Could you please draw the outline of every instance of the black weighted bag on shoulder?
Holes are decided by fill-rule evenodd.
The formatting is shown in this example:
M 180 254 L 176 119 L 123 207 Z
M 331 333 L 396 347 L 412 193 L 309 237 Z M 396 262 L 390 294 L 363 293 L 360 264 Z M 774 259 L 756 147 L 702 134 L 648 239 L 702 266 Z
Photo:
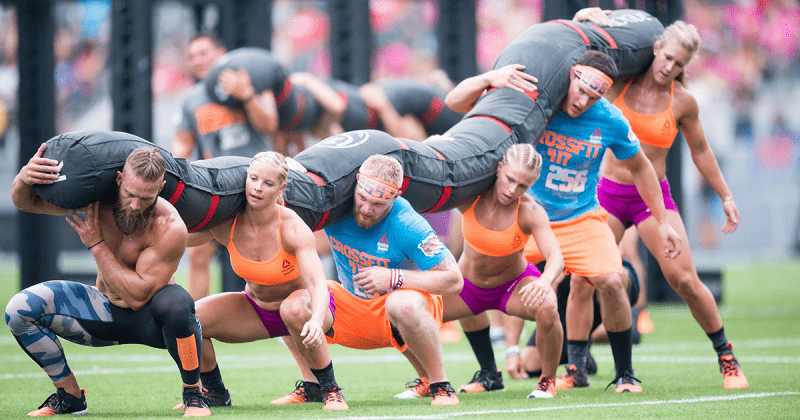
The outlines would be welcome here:
M 61 167 L 61 176 L 57 182 L 47 185 L 36 185 L 35 188 L 40 197 L 52 204 L 65 209 L 79 209 L 97 201 L 111 204 L 117 197 L 116 172 L 122 170 L 128 155 L 136 148 L 155 145 L 129 133 L 101 131 L 79 131 L 58 135 L 48 141 L 43 157 L 59 160 Z M 244 191 L 245 177 L 250 159 L 241 157 L 221 157 L 191 163 L 184 159 L 174 157 L 166 150 L 158 148 L 167 163 L 165 179 L 166 183 L 160 194 L 175 206 L 190 231 L 195 231 L 214 226 L 227 219 L 242 209 L 245 203 Z
M 596 50 L 606 53 L 615 61 L 621 78 L 639 73 L 647 69 L 653 58 L 653 44 L 664 28 L 658 20 L 645 12 L 636 10 L 615 10 L 609 17 L 615 25 L 602 27 L 589 23 L 557 20 L 534 25 L 515 38 L 503 51 L 495 64 L 495 70 L 510 64 L 521 64 L 526 66 L 524 71 L 538 79 L 537 90 L 529 95 L 510 89 L 498 89 L 489 92 L 478 101 L 467 117 L 479 115 L 493 117 L 509 126 L 521 142 L 532 143 L 540 138 L 548 121 L 568 91 L 569 83 L 569 70 L 583 53 L 589 50 Z

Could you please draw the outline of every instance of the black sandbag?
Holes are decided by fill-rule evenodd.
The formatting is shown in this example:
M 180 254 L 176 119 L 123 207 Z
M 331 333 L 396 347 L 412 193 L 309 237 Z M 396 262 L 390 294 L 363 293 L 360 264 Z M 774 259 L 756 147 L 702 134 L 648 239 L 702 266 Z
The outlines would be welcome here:
M 514 141 L 497 123 L 481 119 L 472 119 L 455 132 L 456 141 L 436 140 L 422 143 L 397 139 L 381 131 L 369 130 L 350 132 L 328 138 L 296 156 L 296 160 L 307 168 L 307 173 L 290 170 L 284 197 L 287 206 L 296 211 L 311 228 L 321 229 L 351 211 L 356 174 L 364 160 L 375 153 L 396 157 L 404 167 L 404 195 L 419 212 L 439 211 L 451 208 L 491 186 L 498 161 L 505 149 Z M 96 201 L 111 203 L 116 197 L 116 172 L 122 170 L 128 155 L 138 147 L 155 145 L 127 132 L 82 131 L 62 134 L 49 140 L 43 157 L 55 159 L 62 163 L 62 180 L 53 184 L 36 186 L 37 193 L 46 201 L 65 209 L 80 209 Z M 245 206 L 244 185 L 250 157 L 222 157 L 191 162 L 173 156 L 166 150 L 158 148 L 167 163 L 166 183 L 160 194 L 175 206 L 190 231 L 197 231 L 215 226 L 239 212 Z M 489 139 L 500 137 L 505 134 L 506 139 L 497 148 Z
M 653 59 L 653 44 L 663 31 L 663 25 L 655 18 L 645 12 L 634 10 L 616 10 L 609 16 L 616 25 L 600 27 L 590 23 L 561 20 L 536 24 L 522 33 L 503 50 L 493 68 L 498 69 L 510 64 L 522 64 L 526 66 L 525 72 L 538 78 L 536 93 L 533 100 L 525 94 L 511 89 L 502 89 L 490 91 L 479 100 L 467 116 L 483 115 L 495 118 L 510 126 L 521 142 L 532 143 L 540 138 L 548 121 L 566 94 L 570 82 L 568 72 L 582 54 L 589 50 L 597 50 L 606 53 L 614 59 L 621 78 L 645 71 Z
M 243 47 L 228 52 L 217 60 L 204 79 L 205 85 L 209 98 L 218 103 L 232 108 L 239 109 L 243 107 L 242 103 L 223 92 L 218 82 L 218 75 L 224 69 L 229 68 L 246 70 L 257 93 L 269 90 L 275 95 L 278 112 L 280 129 L 285 130 L 308 128 L 296 122 L 299 110 L 305 105 L 298 103 L 295 88 L 287 78 L 288 73 L 273 54 L 269 50 L 253 47 Z
M 539 138 L 548 119 L 566 92 L 570 80 L 565 74 L 582 53 L 590 48 L 610 48 L 602 34 L 588 25 L 583 25 L 587 43 L 574 29 L 563 23 L 552 22 L 536 25 L 518 37 L 501 55 L 496 67 L 514 63 L 526 64 L 529 72 L 539 79 L 539 94 L 535 101 L 525 94 L 509 89 L 494 90 L 479 100 L 474 110 L 447 132 L 454 140 L 439 139 L 422 142 L 405 141 L 376 130 L 352 131 L 328 138 L 297 155 L 295 159 L 307 168 L 305 174 L 291 169 L 284 197 L 287 205 L 298 213 L 307 225 L 315 229 L 322 228 L 351 212 L 356 173 L 365 159 L 372 154 L 385 154 L 397 158 L 404 167 L 404 195 L 419 212 L 433 212 L 447 210 L 469 201 L 489 188 L 494 181 L 497 165 L 509 146 L 522 142 L 531 143 Z M 113 196 L 115 172 L 121 169 L 128 154 L 137 147 L 152 144 L 131 134 L 88 131 L 64 134 L 50 140 L 44 156 L 64 161 L 65 180 L 49 186 L 40 186 L 36 189 L 45 200 L 64 208 L 80 208 L 103 197 Z M 174 158 L 162 148 L 161 152 L 167 160 L 167 183 L 161 195 L 173 202 L 191 231 L 211 227 L 235 215 L 245 204 L 243 190 L 249 158 L 226 157 L 194 162 Z M 612 20 L 629 22 L 623 26 L 605 28 L 616 40 L 617 48 L 610 50 L 623 75 L 644 71 L 652 58 L 652 43 L 663 28 L 659 22 L 645 13 L 636 11 L 615 11 Z M 545 41 L 542 33 L 550 34 Z
M 464 114 L 456 112 L 447 107 L 444 103 L 447 92 L 437 87 L 412 79 L 402 79 L 379 83 L 387 97 L 399 115 L 410 115 L 418 118 L 424 127 L 427 136 L 442 134 L 451 128 L 463 118 Z
M 345 132 L 367 129 L 373 129 L 377 127 L 377 115 L 370 116 L 366 102 L 361 98 L 358 86 L 336 79 L 328 79 L 324 81 L 333 89 L 339 94 L 339 95 L 346 103 L 346 108 L 340 120 L 340 124 Z
M 378 130 L 353 131 L 330 137 L 298 154 L 295 159 L 308 170 L 304 175 L 292 170 L 284 196 L 287 206 L 296 211 L 311 228 L 320 230 L 352 210 L 356 174 L 364 160 L 375 153 L 395 157 L 404 167 L 403 195 L 419 213 L 446 211 L 473 198 L 493 185 L 497 167 L 506 149 L 516 142 L 503 126 L 487 119 L 476 118 L 460 123 L 448 133 L 456 140 L 439 139 L 422 142 L 398 139 Z
M 112 203 L 117 195 L 116 172 L 121 171 L 129 154 L 138 147 L 155 145 L 145 140 L 127 133 L 106 131 L 92 131 L 88 130 L 62 134 L 49 139 L 43 157 L 57 160 L 62 164 L 60 180 L 50 185 L 34 185 L 37 192 L 44 200 L 64 209 L 79 209 L 97 201 Z M 251 158 L 237 157 L 220 157 L 191 163 L 184 159 L 174 157 L 166 150 L 158 148 L 167 163 L 166 183 L 160 194 L 175 206 L 191 232 L 214 226 L 227 219 L 243 208 L 246 200 L 243 194 L 246 170 Z
M 231 50 L 217 60 L 207 74 L 204 81 L 209 98 L 218 103 L 233 108 L 242 108 L 242 103 L 226 94 L 218 84 L 218 77 L 221 71 L 228 68 L 235 69 L 244 69 L 249 74 L 254 88 L 257 93 L 267 90 L 271 90 L 277 98 L 284 88 L 286 80 L 286 72 L 275 57 L 268 50 L 252 47 L 247 47 Z
M 282 106 L 278 108 L 281 122 L 280 129 L 284 131 L 296 131 L 310 129 L 319 121 L 324 112 L 322 105 L 317 101 L 306 87 L 299 85 L 292 85 L 289 99 Z

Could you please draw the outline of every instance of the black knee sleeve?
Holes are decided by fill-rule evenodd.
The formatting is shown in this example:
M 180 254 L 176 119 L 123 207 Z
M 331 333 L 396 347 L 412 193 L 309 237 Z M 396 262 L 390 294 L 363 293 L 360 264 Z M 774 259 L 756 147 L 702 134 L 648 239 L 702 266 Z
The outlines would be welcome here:
M 190 385 L 198 382 L 200 377 L 200 367 L 202 343 L 202 334 L 199 322 L 195 315 L 194 301 L 186 290 L 177 285 L 168 285 L 154 295 L 151 301 L 151 312 L 156 323 L 161 329 L 166 348 L 175 361 L 180 370 L 183 382 Z

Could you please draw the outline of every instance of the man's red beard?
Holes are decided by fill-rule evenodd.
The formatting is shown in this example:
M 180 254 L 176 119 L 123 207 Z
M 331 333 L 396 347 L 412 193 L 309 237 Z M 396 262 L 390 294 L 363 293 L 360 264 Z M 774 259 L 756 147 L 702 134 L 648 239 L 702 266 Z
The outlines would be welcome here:
M 113 213 L 115 222 L 117 227 L 126 237 L 140 232 L 147 228 L 152 220 L 157 200 L 150 206 L 142 211 L 137 213 L 122 209 L 121 201 L 118 198 L 113 207 Z
M 354 205 L 353 213 L 356 224 L 360 227 L 365 229 L 369 229 L 382 220 L 385 215 L 386 214 L 380 215 L 375 214 L 368 219 L 363 218 L 357 208 Z

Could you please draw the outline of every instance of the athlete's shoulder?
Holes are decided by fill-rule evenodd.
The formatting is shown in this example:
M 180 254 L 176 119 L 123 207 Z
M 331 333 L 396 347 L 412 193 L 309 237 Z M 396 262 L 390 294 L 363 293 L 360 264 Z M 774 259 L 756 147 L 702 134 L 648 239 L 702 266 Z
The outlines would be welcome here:
M 593 108 L 597 108 L 597 117 L 604 122 L 606 126 L 624 134 L 632 130 L 629 122 L 620 109 L 605 98 L 602 98 Z

